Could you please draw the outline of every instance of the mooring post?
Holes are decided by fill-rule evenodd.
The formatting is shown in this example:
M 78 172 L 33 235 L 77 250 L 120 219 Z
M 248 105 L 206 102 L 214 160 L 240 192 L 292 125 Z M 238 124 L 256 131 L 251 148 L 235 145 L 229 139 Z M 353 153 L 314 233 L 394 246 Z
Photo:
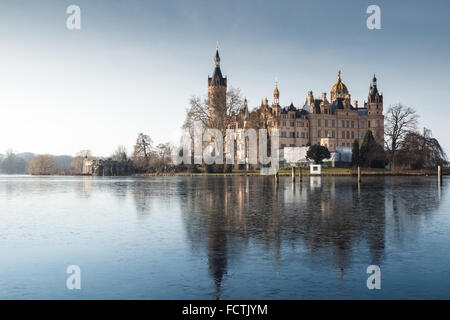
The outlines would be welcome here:
M 278 170 L 275 174 L 275 181 L 278 185 L 279 179 Z
M 358 182 L 361 182 L 361 169 L 358 165 L 357 171 L 358 175 Z
M 299 177 L 301 183 L 302 181 L 302 168 L 300 165 L 299 170 Z
M 438 183 L 441 184 L 442 176 L 442 170 L 440 164 L 438 167 Z
M 292 167 L 291 172 L 292 170 L 292 182 L 295 182 L 295 167 Z

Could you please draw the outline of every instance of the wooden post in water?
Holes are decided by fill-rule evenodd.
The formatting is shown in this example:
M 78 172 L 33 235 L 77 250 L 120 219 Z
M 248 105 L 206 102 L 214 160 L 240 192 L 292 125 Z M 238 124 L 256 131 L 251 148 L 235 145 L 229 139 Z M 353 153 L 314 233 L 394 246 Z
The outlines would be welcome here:
M 362 182 L 361 181 L 361 169 L 358 165 L 357 171 L 358 175 L 358 183 Z
M 302 181 L 302 168 L 300 165 L 299 170 L 299 179 L 301 183 Z
M 291 172 L 292 170 L 292 182 L 295 182 L 295 167 L 292 167 Z

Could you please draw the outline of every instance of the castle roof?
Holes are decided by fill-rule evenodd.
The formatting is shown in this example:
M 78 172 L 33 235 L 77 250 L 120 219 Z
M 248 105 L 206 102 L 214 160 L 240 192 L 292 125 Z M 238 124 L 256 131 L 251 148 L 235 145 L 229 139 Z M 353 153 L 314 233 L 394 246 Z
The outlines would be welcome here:
M 208 78 L 208 84 L 211 86 L 226 86 L 226 77 L 223 77 L 220 67 L 220 58 L 218 48 L 216 48 L 216 53 L 214 58 L 215 66 L 212 76 Z
M 334 111 L 338 109 L 344 109 L 343 98 L 336 98 L 336 99 L 333 103 L 331 107 L 332 110 Z

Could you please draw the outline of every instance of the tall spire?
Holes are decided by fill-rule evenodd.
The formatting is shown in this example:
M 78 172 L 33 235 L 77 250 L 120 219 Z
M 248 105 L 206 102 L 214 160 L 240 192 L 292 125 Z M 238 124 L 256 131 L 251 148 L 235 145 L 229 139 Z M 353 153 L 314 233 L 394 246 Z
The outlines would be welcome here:
M 368 102 L 374 102 L 381 101 L 382 103 L 382 97 L 379 93 L 377 87 L 377 79 L 374 72 L 374 75 L 369 89 L 369 93 Z
M 216 52 L 214 60 L 215 62 L 215 66 L 220 67 L 220 63 L 219 48 L 218 42 L 217 40 L 216 47 Z
M 218 50 L 218 45 L 217 43 L 216 50 L 216 51 L 214 59 L 215 65 L 212 77 L 208 79 L 208 85 L 211 86 L 227 86 L 227 81 L 226 77 L 223 77 L 220 66 L 220 58 Z

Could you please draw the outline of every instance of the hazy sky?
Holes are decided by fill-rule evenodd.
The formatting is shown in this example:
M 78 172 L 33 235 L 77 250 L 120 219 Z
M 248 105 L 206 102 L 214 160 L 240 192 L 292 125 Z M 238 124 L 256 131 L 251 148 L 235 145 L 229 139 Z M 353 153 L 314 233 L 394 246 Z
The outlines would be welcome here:
M 336 79 L 338 69 L 342 69 L 342 78 L 352 96 L 361 105 L 368 95 L 369 83 L 375 71 L 379 89 L 384 94 L 385 110 L 390 105 L 399 102 L 415 108 L 421 116 L 419 125 L 431 128 L 450 156 L 449 116 L 448 112 L 450 81 L 450 1 L 259 1 L 255 0 L 221 1 L 127 1 L 75 0 L 34 1 L 2 0 L 0 4 L 0 154 L 9 147 L 18 152 L 65 154 L 72 155 L 82 149 L 91 149 L 95 155 L 110 155 L 119 144 L 131 150 L 138 132 L 148 133 L 156 143 L 177 139 L 190 96 L 207 94 L 207 78 L 212 72 L 216 41 L 219 41 L 222 71 L 228 78 L 228 86 L 239 87 L 253 109 L 266 95 L 271 101 L 275 76 L 279 82 L 281 105 L 303 105 L 308 89 L 319 95 L 324 91 L 329 92 Z M 66 8 L 72 4 L 81 6 L 81 30 L 71 31 L 66 28 Z M 371 3 L 381 7 L 381 30 L 369 30 L 366 26 L 366 9 Z

